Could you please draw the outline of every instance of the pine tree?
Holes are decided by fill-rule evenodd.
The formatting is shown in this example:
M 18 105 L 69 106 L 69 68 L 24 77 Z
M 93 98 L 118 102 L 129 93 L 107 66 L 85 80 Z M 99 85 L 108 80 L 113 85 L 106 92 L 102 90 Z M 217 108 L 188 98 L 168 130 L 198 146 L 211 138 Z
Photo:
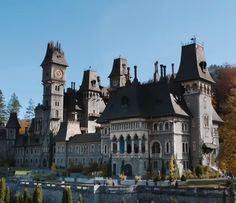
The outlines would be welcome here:
M 79 194 L 78 203 L 83 203 L 83 198 L 81 193 Z
M 3 123 L 5 123 L 7 119 L 7 114 L 6 110 L 5 99 L 1 90 L 0 91 L 0 124 Z
M 23 203 L 31 203 L 31 196 L 28 190 L 26 189 L 24 189 L 23 196 Z
M 18 114 L 19 114 L 20 110 L 21 106 L 22 107 L 20 103 L 18 98 L 15 93 L 13 93 L 10 99 L 7 107 L 7 111 L 9 115 L 14 112 Z
M 6 192 L 5 199 L 5 203 L 10 203 L 10 200 L 11 192 L 9 187 L 7 187 Z
M 28 103 L 28 107 L 26 108 L 26 112 L 24 117 L 26 118 L 24 119 L 32 119 L 34 116 L 34 112 L 35 106 L 33 101 L 32 98 L 31 98 Z
M 72 192 L 70 187 L 65 187 L 63 191 L 62 202 L 63 203 L 72 203 L 73 202 L 72 197 Z
M 43 194 L 42 187 L 38 185 L 37 185 L 34 191 L 33 196 L 33 202 L 36 203 L 42 203 L 43 201 Z
M 2 177 L 0 180 L 0 203 L 4 203 L 5 202 L 6 190 L 6 185 L 5 178 Z

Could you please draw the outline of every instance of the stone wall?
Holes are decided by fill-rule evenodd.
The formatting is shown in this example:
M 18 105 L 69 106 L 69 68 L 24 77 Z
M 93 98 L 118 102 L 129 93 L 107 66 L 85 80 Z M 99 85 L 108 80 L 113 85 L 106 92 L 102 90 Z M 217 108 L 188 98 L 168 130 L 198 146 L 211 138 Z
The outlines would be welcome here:
M 80 187 L 73 185 L 75 186 L 71 186 L 73 195 L 73 202 L 76 203 L 77 202 L 79 193 L 81 193 L 83 197 L 84 203 L 119 203 L 122 199 L 129 203 L 135 203 L 137 199 L 142 203 L 150 203 L 152 199 L 156 203 L 160 202 L 165 203 L 169 203 L 171 197 L 176 198 L 179 203 L 187 203 L 191 202 L 206 203 L 228 203 L 235 202 L 235 192 L 230 189 L 227 190 L 223 189 L 195 189 L 197 188 L 186 189 L 164 188 L 148 186 L 139 186 L 135 188 L 131 186 L 129 187 L 121 187 L 123 188 L 113 187 L 109 188 L 105 186 L 101 186 L 95 191 L 96 187 Z M 44 202 L 49 203 L 56 203 L 61 202 L 63 190 L 63 187 L 56 185 L 55 187 L 44 185 L 43 188 Z M 24 188 L 28 188 L 28 189 L 32 194 L 35 186 L 29 184 L 23 185 L 19 183 L 8 183 L 13 193 L 17 191 L 23 192 Z

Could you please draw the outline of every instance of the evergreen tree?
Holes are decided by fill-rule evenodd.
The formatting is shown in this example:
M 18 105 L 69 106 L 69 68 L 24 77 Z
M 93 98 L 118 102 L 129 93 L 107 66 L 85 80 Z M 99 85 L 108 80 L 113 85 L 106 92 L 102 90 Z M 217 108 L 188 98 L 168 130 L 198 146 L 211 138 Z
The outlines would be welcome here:
M 6 187 L 5 178 L 2 177 L 0 180 L 0 203 L 4 203 L 5 201 L 6 191 Z
M 26 189 L 24 189 L 23 196 L 23 203 L 31 203 L 31 196 L 28 190 Z
M 83 198 L 81 193 L 80 192 L 78 199 L 78 203 L 83 203 Z
M 5 198 L 5 203 L 10 203 L 10 198 L 11 194 L 9 186 L 8 188 L 7 186 Z
M 43 194 L 42 187 L 38 185 L 37 185 L 34 191 L 33 196 L 33 203 L 42 203 L 43 201 Z
M 164 160 L 162 160 L 161 173 L 161 180 L 165 180 L 166 175 L 166 171 L 165 164 Z
M 24 119 L 28 119 L 28 120 L 33 118 L 34 116 L 34 111 L 35 107 L 34 103 L 32 99 L 30 99 L 28 103 L 28 107 L 26 108 L 26 112 L 24 117 L 26 118 Z
M 5 123 L 7 119 L 7 114 L 6 110 L 5 99 L 1 90 L 0 91 L 0 124 L 3 123 Z
M 63 191 L 62 202 L 63 203 L 72 203 L 73 199 L 72 201 L 72 192 L 70 187 L 65 187 Z
M 18 98 L 15 93 L 13 93 L 9 101 L 7 108 L 8 114 L 15 112 L 15 113 L 19 114 L 20 110 L 21 106 L 22 107 L 20 103 Z

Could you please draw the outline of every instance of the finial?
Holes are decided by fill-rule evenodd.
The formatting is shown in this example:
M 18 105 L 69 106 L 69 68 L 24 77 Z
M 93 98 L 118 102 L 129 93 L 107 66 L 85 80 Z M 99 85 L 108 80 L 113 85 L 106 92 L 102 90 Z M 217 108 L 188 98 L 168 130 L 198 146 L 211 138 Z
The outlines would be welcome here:
M 171 64 L 172 68 L 172 74 L 174 77 L 174 63 Z
M 155 72 L 159 73 L 158 72 L 158 62 L 157 60 L 154 64 L 155 70 Z
M 134 68 L 134 78 L 133 83 L 138 83 L 137 74 L 137 65 L 135 65 Z

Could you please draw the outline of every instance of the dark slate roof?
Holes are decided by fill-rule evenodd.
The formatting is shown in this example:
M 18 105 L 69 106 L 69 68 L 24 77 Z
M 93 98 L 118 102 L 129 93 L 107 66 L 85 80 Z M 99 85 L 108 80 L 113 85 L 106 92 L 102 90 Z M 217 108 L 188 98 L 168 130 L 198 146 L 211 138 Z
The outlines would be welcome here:
M 47 49 L 46 54 L 42 63 L 41 66 L 43 66 L 49 63 L 60 64 L 58 65 L 66 66 L 67 68 L 68 64 L 65 58 L 64 53 L 61 48 L 60 44 L 58 43 L 57 42 L 55 46 L 53 42 L 49 42 L 47 46 Z
M 96 142 L 100 143 L 101 141 L 101 134 L 99 133 L 88 133 L 86 134 L 78 134 L 70 138 L 69 141 L 71 143 L 92 143 Z
M 216 122 L 223 123 L 223 121 L 217 113 L 213 107 L 212 108 L 212 118 L 213 122 Z
M 28 131 L 30 132 L 34 132 L 35 126 L 35 119 L 34 117 L 31 121 L 31 123 Z
M 118 76 L 125 75 L 128 73 L 127 70 L 128 64 L 126 59 L 118 58 L 116 59 L 114 59 L 112 70 L 109 76 L 109 78 L 114 76 Z M 126 68 L 123 71 L 123 64 L 124 64 Z
M 4 128 L 0 128 L 0 140 L 5 140 L 6 138 L 6 129 Z
M 89 90 L 96 91 L 100 92 L 101 91 L 100 88 L 98 78 L 96 71 L 91 70 L 88 70 L 84 71 L 82 83 L 80 87 L 80 91 L 87 91 Z
M 205 57 L 204 51 L 204 47 L 201 45 L 194 43 L 193 44 L 189 44 L 184 46 L 182 46 L 182 51 L 180 65 L 179 70 L 176 76 L 176 80 L 183 82 L 181 81 L 199 80 L 199 79 L 214 83 L 214 81 L 211 76 L 208 70 Z
M 67 122 L 63 122 L 60 124 L 60 128 L 58 132 L 58 133 L 55 138 L 55 141 L 65 141 L 67 132 Z
M 183 109 L 184 104 L 179 101 L 178 97 L 171 92 L 170 84 L 163 82 L 157 82 L 159 83 L 154 83 L 139 85 L 131 85 L 123 87 L 111 92 L 109 101 L 104 111 L 101 116 L 97 121 L 101 123 L 106 122 L 110 120 L 137 117 L 158 117 L 178 115 L 181 116 L 190 116 Z
M 58 132 L 58 133 L 55 138 L 55 141 L 60 142 L 68 141 L 70 137 L 74 136 L 75 134 L 79 134 L 81 133 L 80 128 L 80 123 L 76 121 L 67 121 L 65 122 L 61 122 L 59 131 Z
M 21 127 L 18 120 L 17 115 L 18 114 L 14 112 L 12 113 L 11 113 L 8 121 L 6 125 L 6 128 L 20 128 Z

